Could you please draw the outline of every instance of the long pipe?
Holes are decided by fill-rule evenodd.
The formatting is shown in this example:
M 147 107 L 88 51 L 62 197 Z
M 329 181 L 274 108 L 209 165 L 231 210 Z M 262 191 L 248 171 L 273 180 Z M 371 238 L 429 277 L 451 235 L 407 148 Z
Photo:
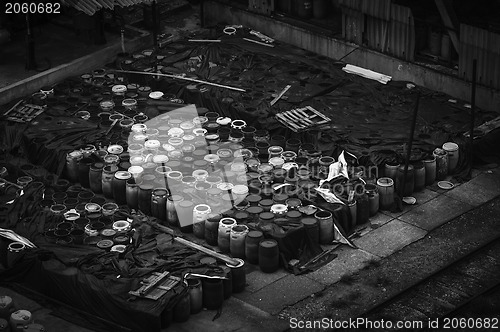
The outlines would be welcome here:
M 223 85 L 216 83 L 205 81 L 175 75 L 159 73 L 153 73 L 136 71 L 116 70 L 114 71 L 117 72 L 133 74 L 139 74 L 144 75 L 161 76 L 176 79 L 178 79 L 190 81 L 209 85 L 224 88 L 233 90 L 241 92 L 246 92 L 246 90 L 239 88 Z
M 401 189 L 400 192 L 400 196 L 403 197 L 406 183 L 406 180 L 409 162 L 411 155 L 414 133 L 415 130 L 418 111 L 419 106 L 420 92 L 418 92 L 412 119 L 410 134 L 408 147 L 406 155 L 405 164 Z
M 474 129 L 475 123 L 475 107 L 476 87 L 477 65 L 477 60 L 475 59 L 473 60 L 472 75 L 472 81 L 471 102 L 471 115 L 469 145 L 469 149 L 471 159 L 470 162 L 472 162 L 473 140 Z
M 152 18 L 152 22 L 153 28 L 152 30 L 153 34 L 153 47 L 155 51 L 158 51 L 158 20 L 157 7 L 156 0 L 153 0 L 151 4 Z

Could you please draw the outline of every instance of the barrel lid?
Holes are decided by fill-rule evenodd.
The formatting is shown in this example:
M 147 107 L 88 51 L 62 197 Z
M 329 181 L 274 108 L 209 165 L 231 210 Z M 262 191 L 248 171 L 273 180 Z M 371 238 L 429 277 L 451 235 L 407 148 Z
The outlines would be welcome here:
M 131 178 L 132 174 L 130 172 L 126 171 L 117 171 L 114 176 L 115 176 L 116 179 L 122 180 L 126 180 L 130 178 Z
M 234 189 L 234 185 L 231 183 L 227 182 L 223 182 L 218 184 L 217 183 L 217 188 L 224 191 L 228 191 Z
M 107 239 L 103 239 L 105 240 L 102 240 L 97 243 L 97 247 L 98 247 L 102 249 L 107 249 L 111 248 L 114 244 L 112 240 Z
M 393 186 L 394 185 L 394 181 L 391 178 L 387 177 L 382 177 L 377 180 L 377 185 L 385 187 Z
M 247 235 L 248 237 L 255 238 L 259 238 L 263 236 L 263 233 L 261 231 L 253 230 L 254 231 L 250 231 Z
M 142 190 L 151 190 L 155 187 L 152 184 L 144 183 L 140 185 L 139 184 L 139 188 Z
M 165 163 L 169 160 L 167 155 L 159 154 L 161 155 L 157 155 L 153 156 L 153 162 L 158 164 L 159 163 Z
M 179 202 L 183 200 L 185 198 L 182 195 L 174 194 L 172 195 L 171 196 L 171 201 L 175 202 Z
M 207 195 L 213 196 L 217 196 L 222 194 L 222 190 L 218 188 L 211 188 L 207 190 Z
M 252 206 L 248 208 L 247 207 L 246 211 L 251 214 L 258 214 L 263 213 L 263 208 L 262 208 L 258 206 Z
M 191 201 L 187 200 L 184 200 L 180 202 L 177 204 L 181 207 L 186 208 L 193 206 L 195 204 Z
M 287 217 L 290 218 L 294 219 L 299 218 L 302 216 L 301 212 L 294 210 L 290 211 L 289 210 L 286 214 Z
M 144 144 L 145 148 L 148 149 L 154 149 L 159 148 L 161 144 L 160 141 L 156 140 L 147 140 Z
M 211 209 L 209 205 L 205 204 L 199 204 L 195 206 L 194 209 L 195 210 L 198 212 L 203 213 L 210 213 L 211 211 Z
M 279 201 L 279 203 L 284 202 L 288 200 L 289 196 L 285 194 L 274 194 L 273 197 L 274 201 L 278 203 Z
M 214 154 L 208 154 L 204 156 L 204 160 L 210 163 L 214 163 L 219 161 L 220 159 L 220 157 L 218 155 Z
M 260 246 L 266 248 L 273 248 L 277 246 L 277 241 L 272 239 L 265 239 L 267 240 L 263 240 L 260 242 Z
M 206 150 L 202 150 L 198 149 L 192 152 L 193 156 L 199 157 L 203 157 L 209 152 Z M 204 161 L 205 163 L 207 162 L 205 161 Z
M 286 200 L 286 204 L 291 208 L 296 208 L 300 206 L 301 206 L 302 203 L 300 199 L 296 198 L 290 198 Z
M 104 161 L 107 163 L 114 163 L 119 161 L 119 156 L 115 154 L 109 154 L 104 157 Z
M 262 199 L 259 195 L 253 194 L 252 195 L 248 195 L 246 198 L 248 202 L 253 203 L 257 203 Z
M 163 92 L 159 91 L 154 91 L 149 93 L 149 98 L 157 100 L 162 98 L 164 94 Z
M 167 189 L 163 188 L 157 188 L 152 191 L 153 196 L 154 195 L 161 196 L 167 195 L 168 192 Z
M 459 145 L 453 142 L 447 142 L 443 144 L 442 148 L 446 151 L 451 151 L 449 152 L 456 151 L 459 149 Z
M 270 165 L 277 167 L 275 166 L 280 166 L 284 164 L 284 159 L 280 157 L 271 157 L 273 158 L 269 159 L 269 164 L 272 164 Z
M 101 232 L 102 235 L 108 237 L 110 237 L 116 235 L 116 231 L 112 229 L 103 229 Z
M 167 177 L 173 179 L 181 178 L 183 174 L 181 173 L 183 172 L 177 171 L 171 171 L 167 173 Z
M 259 160 L 255 158 L 250 158 L 246 160 L 246 164 L 251 167 L 253 166 L 257 166 L 261 164 Z
M 91 165 L 91 169 L 100 170 L 104 168 L 104 163 L 100 162 L 96 162 Z
M 123 152 L 124 150 L 124 149 L 121 145 L 115 144 L 113 145 L 108 146 L 107 151 L 108 153 L 117 155 Z
M 112 92 L 117 93 L 122 93 L 126 91 L 127 91 L 127 87 L 124 85 L 114 85 L 112 88 Z
M 116 235 L 113 239 L 116 244 L 116 242 L 120 243 L 129 242 L 129 236 L 121 234 L 120 235 Z
M 220 224 L 229 225 L 234 225 L 236 224 L 236 220 L 233 218 L 227 217 L 225 217 L 220 220 Z
M 88 203 L 85 205 L 85 209 L 90 213 L 93 212 L 97 212 L 101 210 L 101 206 L 99 204 L 95 203 Z
M 232 190 L 233 193 L 235 194 L 242 195 L 247 194 L 249 190 L 247 186 L 245 185 L 235 185 Z
M 270 220 L 274 218 L 275 216 L 275 214 L 271 212 L 263 212 L 259 214 L 259 218 L 265 220 Z
M 269 207 L 273 205 L 274 203 L 275 202 L 271 199 L 264 199 L 259 202 L 259 205 L 264 206 L 269 206 Z
M 301 221 L 302 224 L 306 227 L 313 227 L 317 225 L 317 220 L 314 218 L 303 218 Z
M 134 165 L 136 166 L 131 166 L 128 168 L 128 172 L 132 174 L 139 174 L 143 172 L 144 170 L 144 168 L 140 166 Z
M 271 212 L 276 213 L 285 213 L 287 210 L 287 206 L 284 204 L 273 204 L 271 207 Z

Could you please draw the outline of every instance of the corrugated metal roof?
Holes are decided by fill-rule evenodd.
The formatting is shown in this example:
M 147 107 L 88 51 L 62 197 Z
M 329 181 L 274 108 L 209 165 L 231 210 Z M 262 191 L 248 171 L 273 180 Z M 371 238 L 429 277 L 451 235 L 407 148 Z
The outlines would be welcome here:
M 125 7 L 138 4 L 145 3 L 149 4 L 153 0 L 62 0 L 63 4 L 70 6 L 89 15 L 94 15 L 98 11 L 103 8 L 109 9 L 113 9 L 114 6 Z

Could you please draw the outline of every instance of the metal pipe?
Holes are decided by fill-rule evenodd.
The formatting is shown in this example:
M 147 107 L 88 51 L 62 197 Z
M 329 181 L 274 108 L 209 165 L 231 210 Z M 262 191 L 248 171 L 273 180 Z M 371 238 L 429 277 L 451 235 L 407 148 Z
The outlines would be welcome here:
M 151 3 L 152 15 L 152 21 L 153 27 L 152 31 L 153 33 L 153 47 L 155 51 L 158 51 L 158 22 L 157 17 L 158 19 L 157 11 L 156 0 L 153 0 L 152 5 Z
M 470 158 L 471 156 L 472 157 L 473 147 L 474 128 L 475 124 L 475 105 L 476 89 L 477 81 L 476 83 L 477 69 L 477 59 L 473 59 L 472 76 L 472 80 L 471 101 L 471 115 L 469 145 L 469 150 Z M 472 162 L 472 158 L 470 160 L 470 162 Z
M 154 76 L 161 76 L 176 79 L 186 80 L 188 81 L 195 82 L 227 89 L 233 90 L 241 92 L 246 92 L 246 90 L 239 88 L 224 85 L 207 81 L 200 80 L 181 76 L 177 75 L 166 74 L 160 73 L 155 73 L 145 72 L 135 71 L 117 70 L 113 70 L 116 72 L 126 73 L 133 74 L 149 75 Z
M 419 106 L 420 92 L 418 92 L 414 110 L 413 115 L 411 126 L 409 141 L 406 155 L 405 164 L 404 168 L 402 184 L 400 192 L 400 196 L 403 197 L 406 183 L 406 180 L 409 162 L 411 154 L 414 132 L 415 130 L 418 111 Z

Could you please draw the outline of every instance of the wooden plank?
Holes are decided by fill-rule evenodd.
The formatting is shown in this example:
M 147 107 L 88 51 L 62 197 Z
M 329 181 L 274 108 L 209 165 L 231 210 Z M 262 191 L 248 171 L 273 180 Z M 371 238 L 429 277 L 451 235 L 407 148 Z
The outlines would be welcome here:
M 435 0 L 436 5 L 440 14 L 444 24 L 447 29 L 449 35 L 451 40 L 454 47 L 457 52 L 459 51 L 459 39 L 456 32 L 459 30 L 458 21 L 452 5 L 449 0 Z

